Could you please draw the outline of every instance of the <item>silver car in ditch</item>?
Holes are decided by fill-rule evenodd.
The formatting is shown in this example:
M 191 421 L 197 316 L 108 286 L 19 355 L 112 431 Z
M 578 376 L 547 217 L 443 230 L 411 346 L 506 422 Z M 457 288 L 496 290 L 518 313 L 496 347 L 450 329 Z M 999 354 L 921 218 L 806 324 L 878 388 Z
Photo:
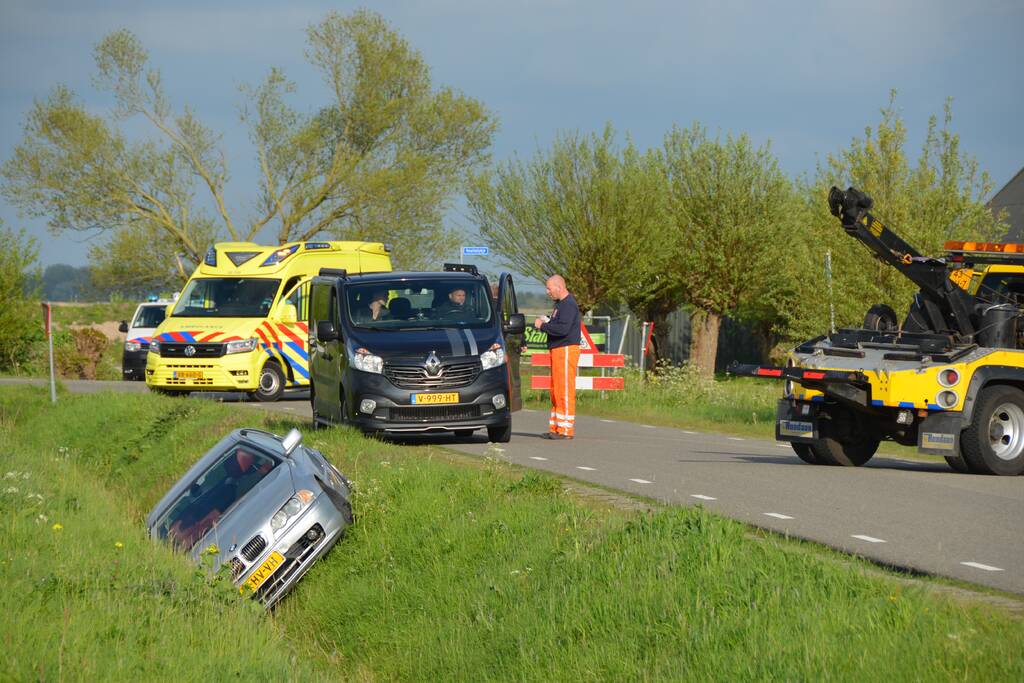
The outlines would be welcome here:
M 147 516 L 146 525 L 152 538 L 167 540 L 178 549 L 188 552 L 198 564 L 211 561 L 213 571 L 228 562 L 233 580 L 242 592 L 248 592 L 269 608 L 282 598 L 316 561 L 333 546 L 352 522 L 351 488 L 347 479 L 319 452 L 301 444 L 301 434 L 294 429 L 284 438 L 261 430 L 245 428 L 232 431 L 193 465 Z

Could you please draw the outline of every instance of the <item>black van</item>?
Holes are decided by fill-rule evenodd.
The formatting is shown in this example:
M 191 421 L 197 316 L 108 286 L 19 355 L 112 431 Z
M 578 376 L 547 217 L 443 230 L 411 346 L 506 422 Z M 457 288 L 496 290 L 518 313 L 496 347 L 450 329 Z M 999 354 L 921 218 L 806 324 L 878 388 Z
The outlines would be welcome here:
M 368 432 L 420 433 L 446 431 L 462 437 L 486 428 L 490 442 L 509 442 L 511 434 L 511 412 L 521 408 L 520 381 L 520 350 L 525 330 L 525 317 L 519 313 L 511 274 L 501 274 L 495 297 L 486 278 L 472 265 L 446 264 L 443 272 L 406 272 L 348 275 L 343 271 L 322 269 L 311 285 L 309 315 L 309 350 L 310 390 L 314 424 L 351 423 Z

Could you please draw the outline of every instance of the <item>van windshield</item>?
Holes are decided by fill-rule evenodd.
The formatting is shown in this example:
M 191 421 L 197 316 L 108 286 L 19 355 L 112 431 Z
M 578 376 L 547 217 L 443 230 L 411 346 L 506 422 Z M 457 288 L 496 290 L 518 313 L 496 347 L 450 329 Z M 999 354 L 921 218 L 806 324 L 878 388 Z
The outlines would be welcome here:
M 266 317 L 272 306 L 280 283 L 279 279 L 255 278 L 196 278 L 189 282 L 174 308 L 172 316 L 197 317 Z
M 437 327 L 485 327 L 492 323 L 494 313 L 491 297 L 483 282 L 476 280 L 437 279 L 426 278 L 350 285 L 346 291 L 348 315 L 354 326 L 374 329 L 411 329 Z
M 144 306 L 140 308 L 131 326 L 133 328 L 156 328 L 164 321 L 165 317 L 167 304 L 150 306 Z

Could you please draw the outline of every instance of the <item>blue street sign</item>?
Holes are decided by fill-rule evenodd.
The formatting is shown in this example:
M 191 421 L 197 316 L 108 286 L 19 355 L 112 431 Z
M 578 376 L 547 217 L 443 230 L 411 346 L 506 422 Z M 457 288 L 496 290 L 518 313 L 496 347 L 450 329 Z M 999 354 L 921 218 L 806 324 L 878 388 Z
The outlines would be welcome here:
M 473 255 L 477 255 L 484 256 L 489 254 L 489 248 L 484 246 L 462 246 L 462 253 L 464 256 Z

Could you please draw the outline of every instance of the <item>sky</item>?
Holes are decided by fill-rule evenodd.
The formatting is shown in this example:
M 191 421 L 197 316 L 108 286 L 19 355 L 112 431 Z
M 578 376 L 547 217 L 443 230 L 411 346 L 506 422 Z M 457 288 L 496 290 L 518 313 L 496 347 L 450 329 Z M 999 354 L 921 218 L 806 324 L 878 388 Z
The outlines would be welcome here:
M 659 146 L 670 127 L 699 121 L 713 132 L 749 135 L 758 144 L 769 142 L 783 169 L 792 176 L 813 173 L 816 164 L 876 124 L 893 88 L 908 132 L 908 151 L 918 153 L 930 115 L 941 115 L 945 99 L 953 99 L 953 130 L 960 135 L 962 148 L 992 177 L 996 192 L 1024 166 L 1024 0 L 865 0 L 855 5 L 844 1 L 699 0 L 608 2 L 601 0 L 395 0 L 373 3 L 242 0 L 193 2 L 0 0 L 0 162 L 9 158 L 21 138 L 26 113 L 57 84 L 68 85 L 92 113 L 107 114 L 113 108 L 110 96 L 91 87 L 93 47 L 108 33 L 126 27 L 144 43 L 176 109 L 190 106 L 204 123 L 220 132 L 232 178 L 226 192 L 230 211 L 247 217 L 257 176 L 253 150 L 238 116 L 239 85 L 258 82 L 275 66 L 298 84 L 292 105 L 312 112 L 330 100 L 319 74 L 305 61 L 305 29 L 333 10 L 345 13 L 364 6 L 378 12 L 426 58 L 435 85 L 447 85 L 482 101 L 500 122 L 492 150 L 494 160 L 529 159 L 562 132 L 598 132 L 608 123 L 643 148 Z M 40 241 L 40 264 L 86 265 L 90 234 L 50 234 L 43 220 L 26 219 L 0 197 L 0 218 L 9 229 L 23 227 Z M 446 220 L 478 243 L 470 217 L 457 201 Z

